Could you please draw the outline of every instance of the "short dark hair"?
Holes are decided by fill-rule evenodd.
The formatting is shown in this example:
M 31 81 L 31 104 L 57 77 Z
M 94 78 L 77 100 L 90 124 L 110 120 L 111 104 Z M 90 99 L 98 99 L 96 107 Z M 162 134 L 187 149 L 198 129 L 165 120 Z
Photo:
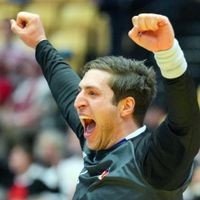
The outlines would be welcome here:
M 144 124 L 143 123 L 144 117 L 147 110 L 149 106 L 156 94 L 156 77 L 155 72 L 152 67 L 147 67 L 144 63 L 146 61 L 140 61 L 132 59 L 128 59 L 121 56 L 107 56 L 103 57 L 100 57 L 94 60 L 90 61 L 84 66 L 83 73 L 84 74 L 91 69 L 96 69 L 105 71 L 109 72 L 112 76 L 111 80 L 110 80 L 109 84 L 114 93 L 114 102 L 117 103 L 121 100 L 129 96 L 133 97 L 136 103 L 134 112 L 133 113 L 134 120 L 140 125 Z

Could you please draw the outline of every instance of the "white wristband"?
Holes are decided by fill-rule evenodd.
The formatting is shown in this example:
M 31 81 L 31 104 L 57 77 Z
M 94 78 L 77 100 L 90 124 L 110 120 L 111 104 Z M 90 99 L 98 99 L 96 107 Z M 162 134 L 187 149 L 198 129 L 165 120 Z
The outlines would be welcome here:
M 175 39 L 174 38 L 174 43 L 172 47 L 168 50 L 157 52 L 154 53 L 154 56 L 157 63 L 161 71 L 162 76 L 166 78 L 171 79 L 176 78 L 180 76 L 186 71 L 187 67 L 187 63 L 184 56 L 183 52 L 179 45 L 178 41 Z

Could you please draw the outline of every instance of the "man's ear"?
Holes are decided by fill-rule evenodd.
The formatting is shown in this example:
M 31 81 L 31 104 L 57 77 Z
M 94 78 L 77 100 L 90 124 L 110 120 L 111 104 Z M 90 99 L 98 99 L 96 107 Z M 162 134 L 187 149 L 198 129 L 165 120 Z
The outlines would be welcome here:
M 135 99 L 132 97 L 128 97 L 124 98 L 124 99 L 120 101 L 120 104 L 119 102 L 121 116 L 124 117 L 130 115 L 132 115 L 133 111 L 134 113 L 135 103 Z

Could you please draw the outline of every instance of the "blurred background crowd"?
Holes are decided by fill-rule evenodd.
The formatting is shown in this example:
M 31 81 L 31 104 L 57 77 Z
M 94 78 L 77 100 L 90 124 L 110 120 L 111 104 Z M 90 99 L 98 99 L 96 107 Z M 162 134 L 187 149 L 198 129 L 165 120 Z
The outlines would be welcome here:
M 159 13 L 168 16 L 174 27 L 176 36 L 184 52 L 198 91 L 198 100 L 200 103 L 200 0 L 118 0 L 0 0 L 0 200 L 71 200 L 78 176 L 83 164 L 79 143 L 71 130 L 64 121 L 52 97 L 46 82 L 35 59 L 34 50 L 25 46 L 10 30 L 10 18 L 16 18 L 18 11 L 30 11 L 40 15 L 44 25 L 48 39 L 56 47 L 63 58 L 72 65 L 75 71 L 80 74 L 82 66 L 88 61 L 99 56 L 110 55 L 120 55 L 132 58 L 145 60 L 148 66 L 154 66 L 157 71 L 158 94 L 148 111 L 145 122 L 153 131 L 165 117 L 167 113 L 162 83 L 158 69 L 151 53 L 139 47 L 130 40 L 127 34 L 132 26 L 131 17 L 143 12 Z M 200 200 L 200 155 L 196 156 L 192 182 L 184 194 L 184 200 Z

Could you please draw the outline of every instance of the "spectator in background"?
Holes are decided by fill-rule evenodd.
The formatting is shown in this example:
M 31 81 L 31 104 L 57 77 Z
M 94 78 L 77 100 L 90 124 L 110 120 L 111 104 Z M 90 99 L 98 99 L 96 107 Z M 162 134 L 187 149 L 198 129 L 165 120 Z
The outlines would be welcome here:
M 58 188 L 51 188 L 46 185 L 43 181 L 42 177 L 45 171 L 44 167 L 36 162 L 33 150 L 34 141 L 33 136 L 26 134 L 25 136 L 16 138 L 14 142 L 12 143 L 8 157 L 8 161 L 6 160 L 1 160 L 0 165 L 0 187 L 4 189 L 4 193 L 5 199 L 10 200 L 27 200 L 31 198 L 36 199 L 42 197 L 43 193 L 48 192 L 55 193 L 59 193 Z
M 67 135 L 64 134 L 57 130 L 53 129 L 46 129 L 41 131 L 36 139 L 35 153 L 40 162 L 44 164 L 47 168 L 43 174 L 42 177 L 43 182 L 50 188 L 58 187 L 60 192 L 56 194 L 54 193 L 47 193 L 42 197 L 49 200 L 53 199 L 58 200 L 71 200 L 74 193 L 77 182 L 78 176 L 83 166 L 83 163 L 79 143 L 76 137 L 72 133 L 69 128 Z
M 50 127 L 64 128 L 62 127 L 58 127 L 57 120 L 59 117 L 57 110 L 57 107 L 50 93 L 50 91 L 45 79 L 42 75 L 40 70 L 35 61 L 32 57 L 24 57 L 22 60 L 21 58 L 17 68 L 18 72 L 18 76 L 20 76 L 20 81 L 13 92 L 10 99 L 7 103 L 7 109 L 0 113 L 1 121 L 3 129 L 14 133 L 10 133 L 14 135 L 18 132 L 21 134 L 23 133 L 23 130 L 27 131 L 36 130 L 39 128 L 43 128 L 47 126 Z
M 41 168 L 39 166 L 35 165 L 33 158 L 33 153 L 32 149 L 33 147 L 32 140 L 26 140 L 25 138 L 21 139 L 18 138 L 19 141 L 15 142 L 11 148 L 10 153 L 8 158 L 8 162 L 10 171 L 14 174 L 13 182 L 11 186 L 9 187 L 8 192 L 8 200 L 13 200 L 17 199 L 24 200 L 28 199 L 29 194 L 28 187 L 28 186 L 32 184 L 34 180 L 40 177 L 42 172 Z

